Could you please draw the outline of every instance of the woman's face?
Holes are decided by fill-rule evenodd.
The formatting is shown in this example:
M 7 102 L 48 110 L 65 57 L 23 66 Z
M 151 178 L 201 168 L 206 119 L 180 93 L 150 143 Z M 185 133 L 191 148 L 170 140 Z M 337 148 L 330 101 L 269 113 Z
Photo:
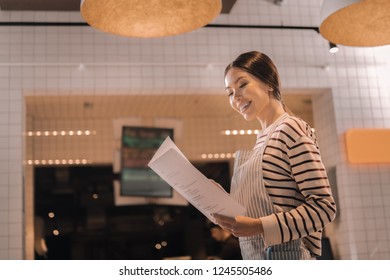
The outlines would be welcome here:
M 269 91 L 273 90 L 267 85 L 254 76 L 239 68 L 231 68 L 225 76 L 225 85 L 229 98 L 231 107 L 242 115 L 248 122 L 257 119 L 264 119 L 269 108 L 270 96 Z

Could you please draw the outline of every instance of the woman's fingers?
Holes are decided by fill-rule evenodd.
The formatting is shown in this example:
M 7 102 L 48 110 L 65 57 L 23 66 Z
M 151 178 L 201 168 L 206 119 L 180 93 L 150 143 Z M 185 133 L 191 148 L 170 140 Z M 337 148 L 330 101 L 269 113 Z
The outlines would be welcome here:
M 213 215 L 217 224 L 223 228 L 229 231 L 234 235 L 238 237 L 243 236 L 257 235 L 262 234 L 263 230 L 261 220 L 243 216 L 231 217 L 226 216 L 214 213 Z
M 213 214 L 212 214 L 215 219 L 220 222 L 225 223 L 231 224 L 236 222 L 235 218 L 233 217 L 231 217 L 215 213 Z
M 215 218 L 216 225 L 217 224 L 223 228 L 229 231 L 232 231 L 233 227 L 235 223 L 236 222 L 234 217 L 230 217 L 214 213 L 214 214 L 211 215 Z
M 218 183 L 215 181 L 211 179 L 209 179 L 215 186 L 223 190 L 224 191 L 225 191 L 223 187 Z
M 233 217 L 228 216 L 219 214 L 218 213 L 214 213 L 212 214 L 213 216 L 214 217 L 220 220 L 226 221 L 235 222 L 235 218 Z

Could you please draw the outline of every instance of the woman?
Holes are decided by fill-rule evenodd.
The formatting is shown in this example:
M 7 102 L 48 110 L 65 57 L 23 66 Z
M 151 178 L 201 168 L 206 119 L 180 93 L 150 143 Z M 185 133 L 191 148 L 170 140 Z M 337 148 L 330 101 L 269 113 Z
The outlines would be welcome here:
M 231 107 L 243 116 L 247 121 L 258 120 L 262 128 L 252 151 L 240 151 L 236 153 L 231 189 L 231 196 L 246 207 L 246 216 L 238 216 L 234 219 L 214 214 L 216 223 L 239 238 L 243 259 L 313 259 L 321 254 L 321 238 L 323 228 L 335 218 L 336 209 L 326 173 L 313 131 L 304 121 L 286 113 L 281 97 L 278 71 L 269 57 L 262 53 L 254 51 L 241 54 L 225 69 L 225 84 Z

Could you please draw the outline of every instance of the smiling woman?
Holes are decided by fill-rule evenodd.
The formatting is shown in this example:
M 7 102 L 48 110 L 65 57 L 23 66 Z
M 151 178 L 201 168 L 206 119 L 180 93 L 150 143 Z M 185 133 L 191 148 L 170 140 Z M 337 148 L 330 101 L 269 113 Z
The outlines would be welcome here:
M 262 127 L 252 150 L 236 152 L 231 188 L 231 196 L 247 209 L 244 216 L 238 216 L 233 219 L 216 214 L 214 216 L 218 224 L 239 238 L 243 259 L 313 259 L 321 255 L 321 240 L 323 228 L 335 218 L 336 208 L 314 133 L 308 124 L 299 118 L 291 116 L 285 111 L 280 92 L 278 71 L 270 58 L 262 53 L 254 51 L 239 55 L 225 70 L 225 84 L 231 107 L 249 121 L 257 119 Z
M 280 81 L 277 69 L 268 56 L 264 55 L 258 55 L 254 52 L 250 52 L 241 55 L 225 69 L 225 79 L 226 89 L 230 99 L 230 103 L 233 108 L 244 116 L 246 120 L 252 120 L 257 118 L 261 121 L 272 122 L 272 118 L 276 117 L 285 112 L 280 91 Z M 249 91 L 253 92 L 249 99 L 248 95 L 243 96 L 243 91 Z M 262 123 L 263 128 L 267 126 L 267 123 Z M 252 67 L 257 63 L 261 67 Z

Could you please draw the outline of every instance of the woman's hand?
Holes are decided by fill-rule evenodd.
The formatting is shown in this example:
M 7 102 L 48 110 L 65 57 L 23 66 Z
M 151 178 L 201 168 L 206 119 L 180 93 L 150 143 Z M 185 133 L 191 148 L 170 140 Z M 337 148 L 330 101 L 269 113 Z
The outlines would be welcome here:
M 211 179 L 209 179 L 215 186 L 219 188 L 225 192 L 226 192 L 224 188 L 218 183 L 215 181 Z
M 213 216 L 215 219 L 216 224 L 217 224 L 226 230 L 232 233 L 234 236 L 239 237 L 259 235 L 263 235 L 263 229 L 262 225 L 261 220 L 244 216 L 238 216 L 234 218 L 214 213 Z

